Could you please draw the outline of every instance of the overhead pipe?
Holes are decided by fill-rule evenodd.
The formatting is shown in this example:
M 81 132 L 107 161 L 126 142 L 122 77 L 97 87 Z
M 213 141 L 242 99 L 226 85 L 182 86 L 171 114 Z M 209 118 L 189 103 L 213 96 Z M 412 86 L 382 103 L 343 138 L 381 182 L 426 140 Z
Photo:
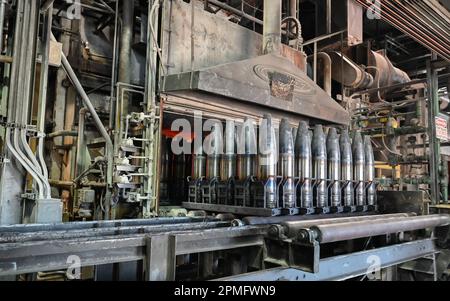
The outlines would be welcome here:
M 386 5 L 391 4 L 390 1 L 384 1 L 383 4 L 385 4 L 382 8 L 380 14 L 382 18 L 395 27 L 399 28 L 400 30 L 414 38 L 417 41 L 423 45 L 438 53 L 448 60 L 450 60 L 450 54 L 445 47 L 445 43 L 433 42 L 435 41 L 439 41 L 438 37 L 434 36 L 432 32 L 427 32 L 425 35 L 421 33 L 421 30 L 405 19 L 388 6 Z M 367 9 L 371 9 L 371 4 L 366 3 L 366 1 L 362 0 L 356 0 L 360 5 Z M 426 37 L 433 37 L 430 39 Z

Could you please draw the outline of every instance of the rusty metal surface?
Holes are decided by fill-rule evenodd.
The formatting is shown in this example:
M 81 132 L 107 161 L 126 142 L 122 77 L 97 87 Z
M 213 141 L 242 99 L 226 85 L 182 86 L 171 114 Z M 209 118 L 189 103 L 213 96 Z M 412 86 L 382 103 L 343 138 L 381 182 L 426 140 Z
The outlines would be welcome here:
M 349 46 L 354 46 L 363 43 L 363 10 L 361 6 L 354 0 L 347 0 L 347 39 Z
M 204 6 L 196 4 L 193 17 L 194 22 L 192 27 L 192 5 L 179 0 L 165 2 L 163 17 L 163 40 L 162 44 L 163 54 L 163 60 L 169 74 L 177 74 L 192 70 L 204 68 L 226 63 L 248 59 L 260 55 L 263 41 L 262 35 L 229 21 L 227 15 L 219 13 L 215 14 L 204 11 Z M 304 54 L 286 45 L 281 45 L 281 54 L 295 64 L 300 70 L 306 71 L 306 59 Z
M 410 212 L 414 212 L 420 215 L 424 214 L 426 212 L 427 202 L 429 202 L 426 198 L 425 192 L 421 191 L 378 191 L 378 202 L 380 211 L 384 213 L 393 213 Z
M 163 91 L 168 92 L 194 90 L 210 93 L 233 99 L 274 108 L 283 111 L 292 112 L 304 116 L 317 119 L 326 123 L 349 124 L 349 115 L 344 109 L 291 62 L 281 56 L 270 54 L 251 59 L 227 64 L 166 77 Z M 273 97 L 271 87 L 274 74 L 283 75 L 294 83 L 292 93 L 288 93 L 286 98 Z

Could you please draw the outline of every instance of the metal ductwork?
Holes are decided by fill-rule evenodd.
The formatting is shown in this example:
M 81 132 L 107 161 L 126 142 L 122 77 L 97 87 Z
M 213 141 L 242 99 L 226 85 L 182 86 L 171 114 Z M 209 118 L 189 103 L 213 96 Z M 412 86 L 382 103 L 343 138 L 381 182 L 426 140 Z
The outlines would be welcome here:
M 372 75 L 368 73 L 349 58 L 343 54 L 334 50 L 333 52 L 326 53 L 331 57 L 333 67 L 331 71 L 333 79 L 347 87 L 355 89 L 363 89 L 371 87 L 374 83 L 374 79 Z

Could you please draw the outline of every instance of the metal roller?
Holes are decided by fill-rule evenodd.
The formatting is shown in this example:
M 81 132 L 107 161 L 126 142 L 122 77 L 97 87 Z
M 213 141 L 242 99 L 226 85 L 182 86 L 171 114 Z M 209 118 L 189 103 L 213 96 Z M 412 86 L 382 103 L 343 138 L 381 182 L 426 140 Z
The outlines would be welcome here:
M 313 238 L 322 244 L 350 240 L 367 237 L 377 236 L 423 229 L 430 229 L 443 226 L 446 226 L 450 224 L 450 215 L 429 215 L 431 216 L 408 217 L 404 217 L 392 219 L 384 219 L 374 220 L 369 223 L 367 221 L 351 222 L 335 224 L 312 226 L 309 230 L 305 229 L 301 230 L 298 237 L 303 240 L 307 240 Z
M 305 215 L 283 216 L 259 217 L 253 216 L 249 216 L 242 219 L 242 223 L 245 225 L 270 225 L 279 224 L 285 222 L 291 221 L 322 220 L 320 219 L 328 220 L 334 218 L 341 218 L 350 217 L 363 216 L 376 215 L 374 213 L 353 212 L 355 213 L 340 213 L 316 215 Z
M 353 149 L 354 171 L 354 179 L 356 183 L 355 201 L 357 206 L 366 206 L 365 182 L 364 184 L 365 178 L 365 160 L 364 145 L 361 133 L 356 131 L 353 143 Z
M 316 189 L 316 207 L 321 208 L 328 207 L 327 170 L 327 157 L 326 140 L 322 125 L 316 125 L 314 131 L 314 136 L 312 144 L 313 156 L 314 171 L 313 175 L 317 182 Z
M 339 218 L 323 219 L 317 220 L 293 221 L 289 221 L 281 223 L 283 230 L 284 235 L 291 238 L 296 236 L 300 230 L 313 227 L 314 226 L 344 223 L 351 222 L 368 221 L 372 221 L 382 219 L 388 219 L 415 216 L 415 213 L 402 213 L 398 214 L 391 214 L 381 215 L 363 216 L 353 217 Z
M 344 205 L 348 207 L 354 206 L 354 195 L 353 174 L 353 161 L 352 148 L 348 130 L 344 130 L 341 134 L 340 140 L 341 156 L 341 170 L 342 180 L 347 182 L 344 184 L 342 196 Z
M 280 125 L 279 135 L 280 151 L 280 173 L 283 179 L 282 186 L 282 200 L 284 208 L 292 208 L 296 207 L 296 192 L 294 179 L 295 175 L 294 169 L 295 163 L 294 142 L 292 129 L 290 125 L 289 120 L 283 118 Z
M 339 142 L 339 138 L 337 132 L 335 128 L 331 128 L 329 131 L 327 140 L 328 164 L 328 177 L 332 182 L 330 190 L 330 202 L 332 207 L 341 207 L 341 182 L 340 184 L 341 176 L 341 156 Z
M 313 207 L 313 196 L 311 179 L 312 177 L 312 158 L 311 137 L 309 132 L 307 123 L 303 121 L 300 122 L 297 134 L 295 149 L 296 159 L 296 171 L 301 183 L 300 192 L 300 207 L 305 208 L 309 208 Z

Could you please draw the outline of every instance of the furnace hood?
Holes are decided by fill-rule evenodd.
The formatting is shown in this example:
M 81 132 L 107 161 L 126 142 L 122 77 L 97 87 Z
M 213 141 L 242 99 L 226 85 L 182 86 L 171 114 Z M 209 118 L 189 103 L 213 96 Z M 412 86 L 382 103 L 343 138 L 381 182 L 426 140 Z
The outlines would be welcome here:
M 220 96 L 286 111 L 334 124 L 348 125 L 350 120 L 349 114 L 334 100 L 301 70 L 287 59 L 276 54 L 268 54 L 251 59 L 226 64 L 195 71 L 168 76 L 164 79 L 163 92 L 167 93 L 179 91 L 193 90 L 198 92 L 205 93 L 205 98 L 210 93 Z

